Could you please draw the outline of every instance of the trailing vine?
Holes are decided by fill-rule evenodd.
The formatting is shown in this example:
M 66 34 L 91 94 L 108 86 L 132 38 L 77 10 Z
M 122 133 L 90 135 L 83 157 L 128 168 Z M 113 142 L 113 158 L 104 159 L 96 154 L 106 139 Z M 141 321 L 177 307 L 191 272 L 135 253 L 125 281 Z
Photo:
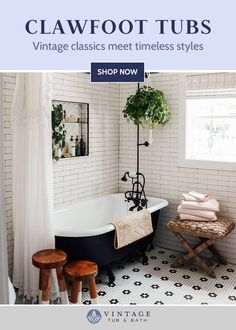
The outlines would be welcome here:
M 62 104 L 57 104 L 59 105 L 53 105 L 53 108 L 51 113 L 52 133 L 52 155 L 53 159 L 57 161 L 61 157 L 58 157 L 57 152 L 59 150 L 63 151 L 62 150 L 65 146 L 66 132 L 64 123 L 66 114 L 65 110 L 63 110 Z

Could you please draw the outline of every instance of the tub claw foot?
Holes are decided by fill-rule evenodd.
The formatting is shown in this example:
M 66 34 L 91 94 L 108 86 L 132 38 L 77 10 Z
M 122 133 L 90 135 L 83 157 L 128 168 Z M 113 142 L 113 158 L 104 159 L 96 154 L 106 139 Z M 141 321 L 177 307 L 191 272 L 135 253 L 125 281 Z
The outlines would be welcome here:
M 109 269 L 108 269 L 106 273 L 108 277 L 109 281 L 108 285 L 109 284 L 113 284 L 115 281 L 115 276 L 113 272 Z
M 145 252 L 143 250 L 142 255 L 142 264 L 144 264 L 144 265 L 148 263 L 148 258 Z
M 154 244 L 151 242 L 148 248 L 148 251 L 150 251 L 154 249 Z

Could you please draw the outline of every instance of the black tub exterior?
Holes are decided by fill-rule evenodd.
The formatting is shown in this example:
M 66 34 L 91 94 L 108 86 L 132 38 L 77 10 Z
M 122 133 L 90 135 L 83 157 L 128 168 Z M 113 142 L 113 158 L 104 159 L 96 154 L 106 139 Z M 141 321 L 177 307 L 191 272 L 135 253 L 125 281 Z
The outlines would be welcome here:
M 146 251 L 154 236 L 157 227 L 159 215 L 159 210 L 151 213 L 153 229 L 153 233 L 120 249 L 114 249 L 114 240 L 115 230 L 99 235 L 94 236 L 78 237 L 68 237 L 56 236 L 55 239 L 56 244 L 56 248 L 60 249 L 66 252 L 68 257 L 68 261 L 83 260 L 88 260 L 93 261 L 98 264 L 99 267 L 105 267 L 105 268 L 113 263 L 117 262 L 125 257 L 132 255 L 137 251 L 142 252 Z

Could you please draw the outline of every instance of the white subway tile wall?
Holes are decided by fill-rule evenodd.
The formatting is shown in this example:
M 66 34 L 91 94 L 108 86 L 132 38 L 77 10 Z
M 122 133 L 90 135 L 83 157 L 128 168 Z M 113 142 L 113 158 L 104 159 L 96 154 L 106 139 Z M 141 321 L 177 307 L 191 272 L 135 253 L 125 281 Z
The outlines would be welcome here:
M 126 99 L 130 94 L 135 92 L 137 85 L 133 84 L 90 84 L 90 76 L 84 73 L 53 73 L 53 99 L 84 102 L 89 103 L 90 107 L 90 142 L 89 146 L 90 152 L 88 157 L 77 158 L 60 160 L 54 167 L 54 199 L 55 209 L 75 202 L 79 199 L 92 197 L 127 190 L 129 183 L 125 184 L 119 180 L 126 170 L 136 170 L 136 129 L 132 123 L 128 124 L 123 118 L 122 112 Z M 173 236 L 165 231 L 165 223 L 174 215 L 182 193 L 193 189 L 206 192 L 220 201 L 222 215 L 232 218 L 236 217 L 236 208 L 235 204 L 236 192 L 236 171 L 231 172 L 227 171 L 181 168 L 177 166 L 178 140 L 179 73 L 160 73 L 151 77 L 153 87 L 163 90 L 170 108 L 172 115 L 170 122 L 163 127 L 158 127 L 153 130 L 154 143 L 149 148 L 141 147 L 140 152 L 140 171 L 144 173 L 147 179 L 146 190 L 149 195 L 165 198 L 170 202 L 169 206 L 162 211 L 155 241 L 157 245 L 181 251 L 181 247 L 176 242 Z M 12 98 L 15 84 L 15 73 L 3 73 L 4 145 L 4 158 L 7 230 L 9 263 L 9 271 L 12 272 L 13 252 L 12 195 L 11 141 L 10 115 Z M 223 241 L 218 244 L 221 250 L 231 262 L 236 263 L 236 233 L 235 231 Z M 143 130 L 141 134 L 141 142 L 148 138 L 148 130 Z M 225 79 L 225 75 L 221 74 L 216 79 Z
M 179 99 L 180 95 L 179 88 L 179 80 L 180 74 L 176 73 L 160 73 L 151 75 L 151 86 L 163 91 L 171 112 L 171 120 L 163 127 L 159 126 L 153 130 L 154 143 L 147 148 L 140 146 L 140 171 L 146 176 L 146 195 L 164 198 L 169 201 L 169 206 L 161 211 L 160 219 L 157 232 L 155 239 L 155 243 L 161 246 L 179 251 L 183 251 L 181 247 L 176 241 L 172 234 L 166 231 L 165 226 L 169 219 L 175 216 L 177 207 L 181 199 L 181 193 L 195 190 L 208 193 L 212 197 L 218 199 L 220 203 L 220 215 L 231 218 L 236 222 L 236 171 L 207 170 L 203 169 L 182 168 L 177 166 L 178 152 L 178 131 L 179 109 Z M 136 170 L 136 129 L 132 123 L 128 124 L 120 113 L 120 141 L 119 164 L 119 177 L 121 177 L 126 170 Z M 217 244 L 219 248 L 226 257 L 228 261 L 236 263 L 236 229 L 222 241 Z M 210 86 L 212 89 L 212 79 L 221 87 L 228 87 L 230 81 L 230 86 L 236 88 L 236 73 L 219 73 L 213 75 Z M 121 85 L 120 94 L 121 110 L 122 110 L 129 95 L 134 93 L 137 85 L 125 85 Z M 148 129 L 144 129 L 141 133 L 140 143 L 144 142 L 148 137 Z M 119 180 L 119 191 L 126 191 L 130 183 L 125 183 Z M 203 78 L 204 88 L 209 87 L 209 77 L 205 76 Z
M 113 193 L 118 191 L 118 180 L 117 182 L 118 168 L 119 136 L 119 99 L 120 93 L 118 84 L 90 84 L 90 75 L 83 73 L 55 73 L 53 76 L 53 99 L 68 101 L 76 101 L 89 103 L 89 156 L 60 160 L 54 167 L 54 194 L 55 208 L 61 207 L 78 201 L 78 199 L 92 197 Z
M 4 129 L 3 133 L 4 137 L 4 153 L 3 157 L 4 161 L 4 177 L 5 199 L 6 222 L 7 236 L 8 261 L 9 265 L 9 274 L 12 275 L 13 259 L 13 232 L 12 209 L 12 152 L 11 154 L 12 146 L 11 123 L 11 106 L 14 88 L 15 86 L 15 73 L 4 73 L 3 76 L 3 121 Z

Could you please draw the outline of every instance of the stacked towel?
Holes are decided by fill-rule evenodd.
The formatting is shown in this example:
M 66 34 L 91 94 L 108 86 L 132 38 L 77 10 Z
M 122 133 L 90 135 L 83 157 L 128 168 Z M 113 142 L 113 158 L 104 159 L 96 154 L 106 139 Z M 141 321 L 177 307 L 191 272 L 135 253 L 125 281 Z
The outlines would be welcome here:
M 178 206 L 177 211 L 179 215 L 180 220 L 184 220 L 207 221 L 213 221 L 217 220 L 216 212 L 220 211 L 219 210 L 219 204 L 217 200 L 215 199 L 208 199 L 208 197 L 206 194 L 202 194 L 197 192 L 192 191 L 190 192 L 182 195 L 184 199 L 182 200 L 180 205 Z

